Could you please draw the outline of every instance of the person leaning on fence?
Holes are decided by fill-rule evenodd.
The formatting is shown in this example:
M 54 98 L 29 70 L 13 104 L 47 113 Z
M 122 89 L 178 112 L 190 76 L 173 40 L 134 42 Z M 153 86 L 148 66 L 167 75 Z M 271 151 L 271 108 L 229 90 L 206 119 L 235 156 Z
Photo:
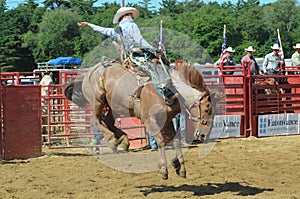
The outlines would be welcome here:
M 269 75 L 279 75 L 281 74 L 280 67 L 284 63 L 281 56 L 279 54 L 279 49 L 280 49 L 278 44 L 275 44 L 271 47 L 273 51 L 265 56 L 263 63 L 263 70 L 264 74 Z
M 297 43 L 295 47 L 294 45 L 293 48 L 296 50 L 293 54 L 291 58 L 292 64 L 292 66 L 300 66 L 300 43 Z M 299 72 L 297 71 L 298 72 L 291 72 L 294 74 L 300 74 L 300 69 L 300 68 L 297 68 L 297 70 L 299 70 Z
M 225 55 L 223 56 L 222 57 L 220 61 L 220 65 L 221 64 L 226 67 L 227 66 L 235 66 L 236 64 L 234 58 L 232 57 L 232 53 L 236 51 L 231 48 L 233 47 L 229 47 L 224 50 L 225 51 Z M 225 72 L 225 74 L 230 75 L 234 73 L 234 71 L 229 71 L 231 72 Z M 233 70 L 233 68 L 229 67 L 231 68 L 227 68 Z
M 155 48 L 146 41 L 141 34 L 138 26 L 134 21 L 135 18 L 138 18 L 139 14 L 138 9 L 131 7 L 121 7 L 114 16 L 113 20 L 113 24 L 118 24 L 117 28 L 109 28 L 101 27 L 97 25 L 86 22 L 77 22 L 78 26 L 82 28 L 86 28 L 90 27 L 95 31 L 110 37 L 114 38 L 120 45 L 122 49 L 122 54 L 128 54 L 132 61 L 136 63 L 137 67 L 151 77 L 152 80 L 158 91 L 159 89 L 164 90 L 161 94 L 162 97 L 166 97 L 165 100 L 171 105 L 176 98 L 179 95 L 169 88 L 171 83 L 171 80 L 168 73 L 168 68 L 162 71 L 165 72 L 156 72 L 158 68 L 151 60 L 159 54 L 162 58 L 161 62 L 167 63 L 167 68 L 169 64 L 168 62 L 159 50 Z M 137 61 L 147 56 L 147 60 L 141 64 L 142 63 Z
M 245 68 L 246 70 L 246 74 L 248 71 L 248 66 L 250 66 L 250 71 L 251 75 L 256 75 L 260 74 L 259 66 L 258 65 L 253 55 L 253 54 L 256 50 L 251 46 L 249 46 L 249 47 L 245 49 L 246 53 L 247 53 L 241 60 L 242 65 L 247 68 Z
M 263 62 L 263 71 L 265 75 L 282 75 L 284 74 L 283 71 L 280 71 L 281 66 L 285 65 L 284 64 L 284 62 L 282 58 L 279 53 L 280 48 L 278 44 L 275 44 L 271 47 L 273 51 L 265 56 L 265 58 Z M 284 78 L 275 78 L 275 79 L 279 84 L 283 84 L 286 83 L 286 79 Z

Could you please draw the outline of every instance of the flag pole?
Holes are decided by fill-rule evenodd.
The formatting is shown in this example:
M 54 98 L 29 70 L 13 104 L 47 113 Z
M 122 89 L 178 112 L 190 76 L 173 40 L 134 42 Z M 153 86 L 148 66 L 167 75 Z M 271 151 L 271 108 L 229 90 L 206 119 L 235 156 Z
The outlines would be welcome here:
M 121 7 L 125 7 L 125 0 L 121 0 Z
M 279 29 L 277 29 L 278 36 L 278 40 L 280 45 L 280 48 L 282 52 L 282 58 L 284 58 L 284 55 L 281 41 Z
M 221 62 L 224 55 L 224 51 L 226 48 L 226 24 L 224 24 L 223 33 L 223 39 L 222 43 L 221 52 L 219 60 L 220 64 L 219 62 L 220 69 L 222 69 L 222 63 Z

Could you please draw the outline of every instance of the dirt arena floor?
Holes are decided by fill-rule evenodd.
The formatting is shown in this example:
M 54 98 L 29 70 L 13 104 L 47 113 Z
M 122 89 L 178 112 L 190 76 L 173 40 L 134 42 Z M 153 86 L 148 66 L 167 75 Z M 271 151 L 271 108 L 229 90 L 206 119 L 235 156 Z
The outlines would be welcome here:
M 300 198 L 300 136 L 280 136 L 282 137 L 231 139 L 226 139 L 217 142 L 209 153 L 204 157 L 199 155 L 203 149 L 204 145 L 197 145 L 189 149 L 185 148 L 185 157 L 188 178 L 184 179 L 177 176 L 171 166 L 169 166 L 169 180 L 159 179 L 157 171 L 151 166 L 157 164 L 158 152 L 146 150 L 140 151 L 132 151 L 128 153 L 112 154 L 103 150 L 99 156 L 93 156 L 85 149 L 77 149 L 55 150 L 44 149 L 43 156 L 24 160 L 0 161 L 0 198 L 44 198 L 99 198 L 104 199 L 125 198 L 177 198 L 223 198 L 252 198 L 293 199 Z

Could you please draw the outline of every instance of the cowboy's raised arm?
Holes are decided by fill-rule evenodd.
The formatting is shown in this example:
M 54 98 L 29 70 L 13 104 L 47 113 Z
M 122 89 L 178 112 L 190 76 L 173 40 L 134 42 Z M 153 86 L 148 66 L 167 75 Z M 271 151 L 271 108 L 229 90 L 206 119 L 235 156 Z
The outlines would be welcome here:
M 90 27 L 91 28 L 95 31 L 107 36 L 112 37 L 116 37 L 119 35 L 115 32 L 114 28 L 106 28 L 93 24 L 86 22 L 78 22 L 77 25 L 82 28 L 86 28 Z

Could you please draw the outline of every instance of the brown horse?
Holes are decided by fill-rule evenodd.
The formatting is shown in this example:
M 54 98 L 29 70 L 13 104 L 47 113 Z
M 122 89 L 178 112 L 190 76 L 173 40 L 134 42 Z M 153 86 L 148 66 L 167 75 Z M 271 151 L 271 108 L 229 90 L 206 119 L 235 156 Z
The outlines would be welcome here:
M 274 79 L 276 78 L 268 78 L 263 81 L 257 83 L 260 85 L 269 85 L 271 86 L 278 85 L 278 82 Z M 261 94 L 265 93 L 266 94 L 276 94 L 280 93 L 283 94 L 284 92 L 282 88 L 278 89 L 280 90 L 276 89 L 271 89 L 267 88 L 262 92 L 260 91 Z
M 110 66 L 106 67 L 101 64 L 96 65 L 87 72 L 65 86 L 65 94 L 68 99 L 82 106 L 86 99 L 92 106 L 94 110 L 96 120 L 95 124 L 103 133 L 108 140 L 111 146 L 115 150 L 117 145 L 121 144 L 125 150 L 129 147 L 128 139 L 125 133 L 113 126 L 115 120 L 119 115 L 138 116 L 157 141 L 161 158 L 159 164 L 159 171 L 163 179 L 168 179 L 167 161 L 165 154 L 165 142 L 164 138 L 173 139 L 173 144 L 176 151 L 176 156 L 172 163 L 176 170 L 176 173 L 182 177 L 186 177 L 186 171 L 183 156 L 180 145 L 180 138 L 177 136 L 173 126 L 172 119 L 176 114 L 180 113 L 181 109 L 186 109 L 189 114 L 190 119 L 193 121 L 196 135 L 201 135 L 202 139 L 208 134 L 212 123 L 212 110 L 210 94 L 204 83 L 201 74 L 197 69 L 190 66 L 182 65 L 178 73 L 176 70 L 170 71 L 173 84 L 181 96 L 171 105 L 167 105 L 163 99 L 156 90 L 152 82 L 144 82 L 133 72 L 128 71 L 119 63 L 112 63 Z M 135 110 L 132 101 L 138 90 L 141 90 L 138 95 L 140 100 L 139 112 Z M 109 113 L 103 118 L 103 108 L 108 105 L 110 109 Z

